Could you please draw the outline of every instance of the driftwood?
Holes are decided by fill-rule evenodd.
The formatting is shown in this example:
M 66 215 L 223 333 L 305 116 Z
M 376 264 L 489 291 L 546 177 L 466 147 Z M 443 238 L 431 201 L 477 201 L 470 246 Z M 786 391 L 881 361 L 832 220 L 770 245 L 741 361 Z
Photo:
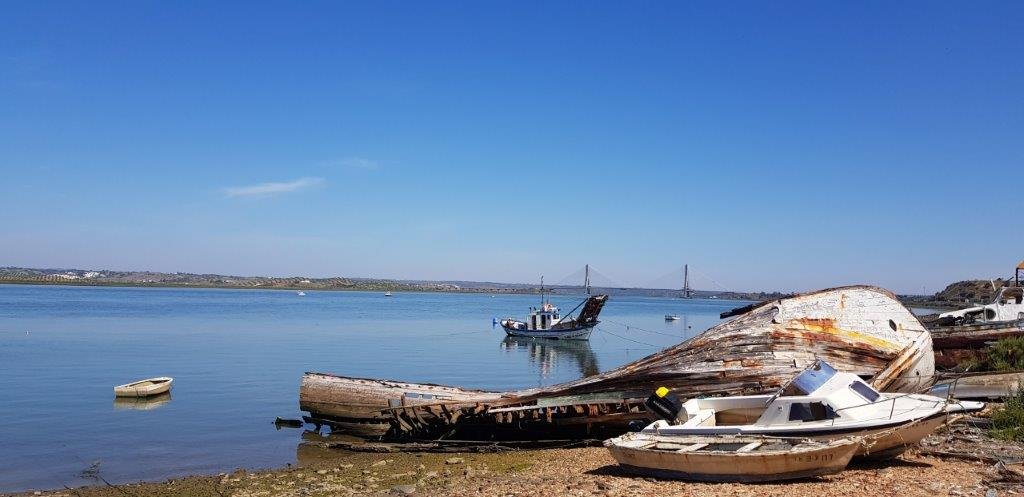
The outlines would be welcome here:
M 858 286 L 824 290 L 757 304 L 744 313 L 678 345 L 604 373 L 548 387 L 507 392 L 491 392 L 436 385 L 344 377 L 320 373 L 305 374 L 300 389 L 300 407 L 316 419 L 389 426 L 390 434 L 397 437 L 486 439 L 587 438 L 620 434 L 632 423 L 653 420 L 654 416 L 643 407 L 643 399 L 661 385 L 669 388 L 682 398 L 704 395 L 755 394 L 774 390 L 816 359 L 824 359 L 838 369 L 869 377 L 877 388 L 892 391 L 916 391 L 931 385 L 934 371 L 931 336 L 913 314 L 888 291 L 873 287 Z

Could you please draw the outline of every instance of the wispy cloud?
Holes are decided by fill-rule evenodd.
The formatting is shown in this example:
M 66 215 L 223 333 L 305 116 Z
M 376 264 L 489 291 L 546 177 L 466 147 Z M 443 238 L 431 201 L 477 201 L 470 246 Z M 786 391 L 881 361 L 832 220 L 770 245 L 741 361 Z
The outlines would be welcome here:
M 323 178 L 315 177 L 304 177 L 292 181 L 282 182 L 270 182 L 247 186 L 229 187 L 223 189 L 224 195 L 229 198 L 244 197 L 264 197 L 296 192 L 314 187 L 321 184 L 325 181 Z
M 348 157 L 340 159 L 328 161 L 326 161 L 324 165 L 337 166 L 353 169 L 374 170 L 380 168 L 380 162 L 374 160 L 358 157 Z

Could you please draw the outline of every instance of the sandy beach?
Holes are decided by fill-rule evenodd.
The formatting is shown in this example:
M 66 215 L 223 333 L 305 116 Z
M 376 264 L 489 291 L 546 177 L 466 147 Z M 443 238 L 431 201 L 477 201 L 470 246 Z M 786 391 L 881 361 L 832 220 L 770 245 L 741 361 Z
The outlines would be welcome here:
M 855 464 L 840 474 L 813 479 L 771 484 L 695 483 L 633 477 L 621 472 L 604 448 L 561 449 L 487 454 L 381 453 L 348 453 L 312 448 L 300 457 L 301 466 L 264 471 L 189 477 L 162 482 L 110 486 L 103 484 L 84 488 L 16 494 L 73 497 L 149 496 L 158 497 L 293 497 L 298 496 L 319 497 L 356 495 L 513 496 L 557 495 L 622 497 L 664 495 L 737 496 L 806 496 L 839 495 L 928 496 L 962 495 L 966 496 L 1024 495 L 1024 488 L 991 482 L 995 475 L 992 465 L 984 462 L 937 458 L 911 453 L 885 463 Z

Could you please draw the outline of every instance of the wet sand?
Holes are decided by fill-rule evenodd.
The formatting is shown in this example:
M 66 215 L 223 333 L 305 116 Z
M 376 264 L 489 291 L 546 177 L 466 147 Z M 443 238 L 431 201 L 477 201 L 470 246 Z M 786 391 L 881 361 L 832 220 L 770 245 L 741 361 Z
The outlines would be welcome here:
M 750 485 L 693 483 L 633 477 L 621 472 L 604 448 L 559 449 L 491 454 L 345 453 L 311 446 L 300 453 L 300 466 L 255 472 L 240 471 L 213 476 L 196 476 L 162 482 L 110 486 L 101 482 L 96 486 L 74 489 L 16 494 L 76 497 L 174 496 L 189 497 L 318 497 L 360 495 L 521 496 L 555 495 L 624 497 L 697 495 L 702 496 L 770 496 L 875 495 L 908 497 L 957 495 L 984 496 L 995 488 L 998 495 L 1024 495 L 1024 488 L 995 487 L 986 482 L 991 475 L 991 464 L 952 459 L 946 460 L 909 453 L 897 459 L 878 464 L 852 466 L 840 474 L 794 482 Z

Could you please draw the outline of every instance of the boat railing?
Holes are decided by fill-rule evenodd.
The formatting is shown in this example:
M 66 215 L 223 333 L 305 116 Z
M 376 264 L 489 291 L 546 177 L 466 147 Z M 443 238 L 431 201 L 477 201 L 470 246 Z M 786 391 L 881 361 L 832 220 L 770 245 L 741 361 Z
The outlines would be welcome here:
M 894 418 L 895 407 L 898 400 L 914 394 L 910 393 L 899 393 L 901 394 L 894 395 L 888 398 L 885 402 L 891 403 L 889 415 L 886 419 L 891 420 Z M 878 404 L 882 404 L 883 402 L 879 402 L 868 402 L 856 405 L 848 406 L 833 410 L 837 415 L 842 411 Z M 833 427 L 838 417 L 838 415 L 831 420 Z M 934 404 L 940 404 L 937 401 L 933 401 Z

